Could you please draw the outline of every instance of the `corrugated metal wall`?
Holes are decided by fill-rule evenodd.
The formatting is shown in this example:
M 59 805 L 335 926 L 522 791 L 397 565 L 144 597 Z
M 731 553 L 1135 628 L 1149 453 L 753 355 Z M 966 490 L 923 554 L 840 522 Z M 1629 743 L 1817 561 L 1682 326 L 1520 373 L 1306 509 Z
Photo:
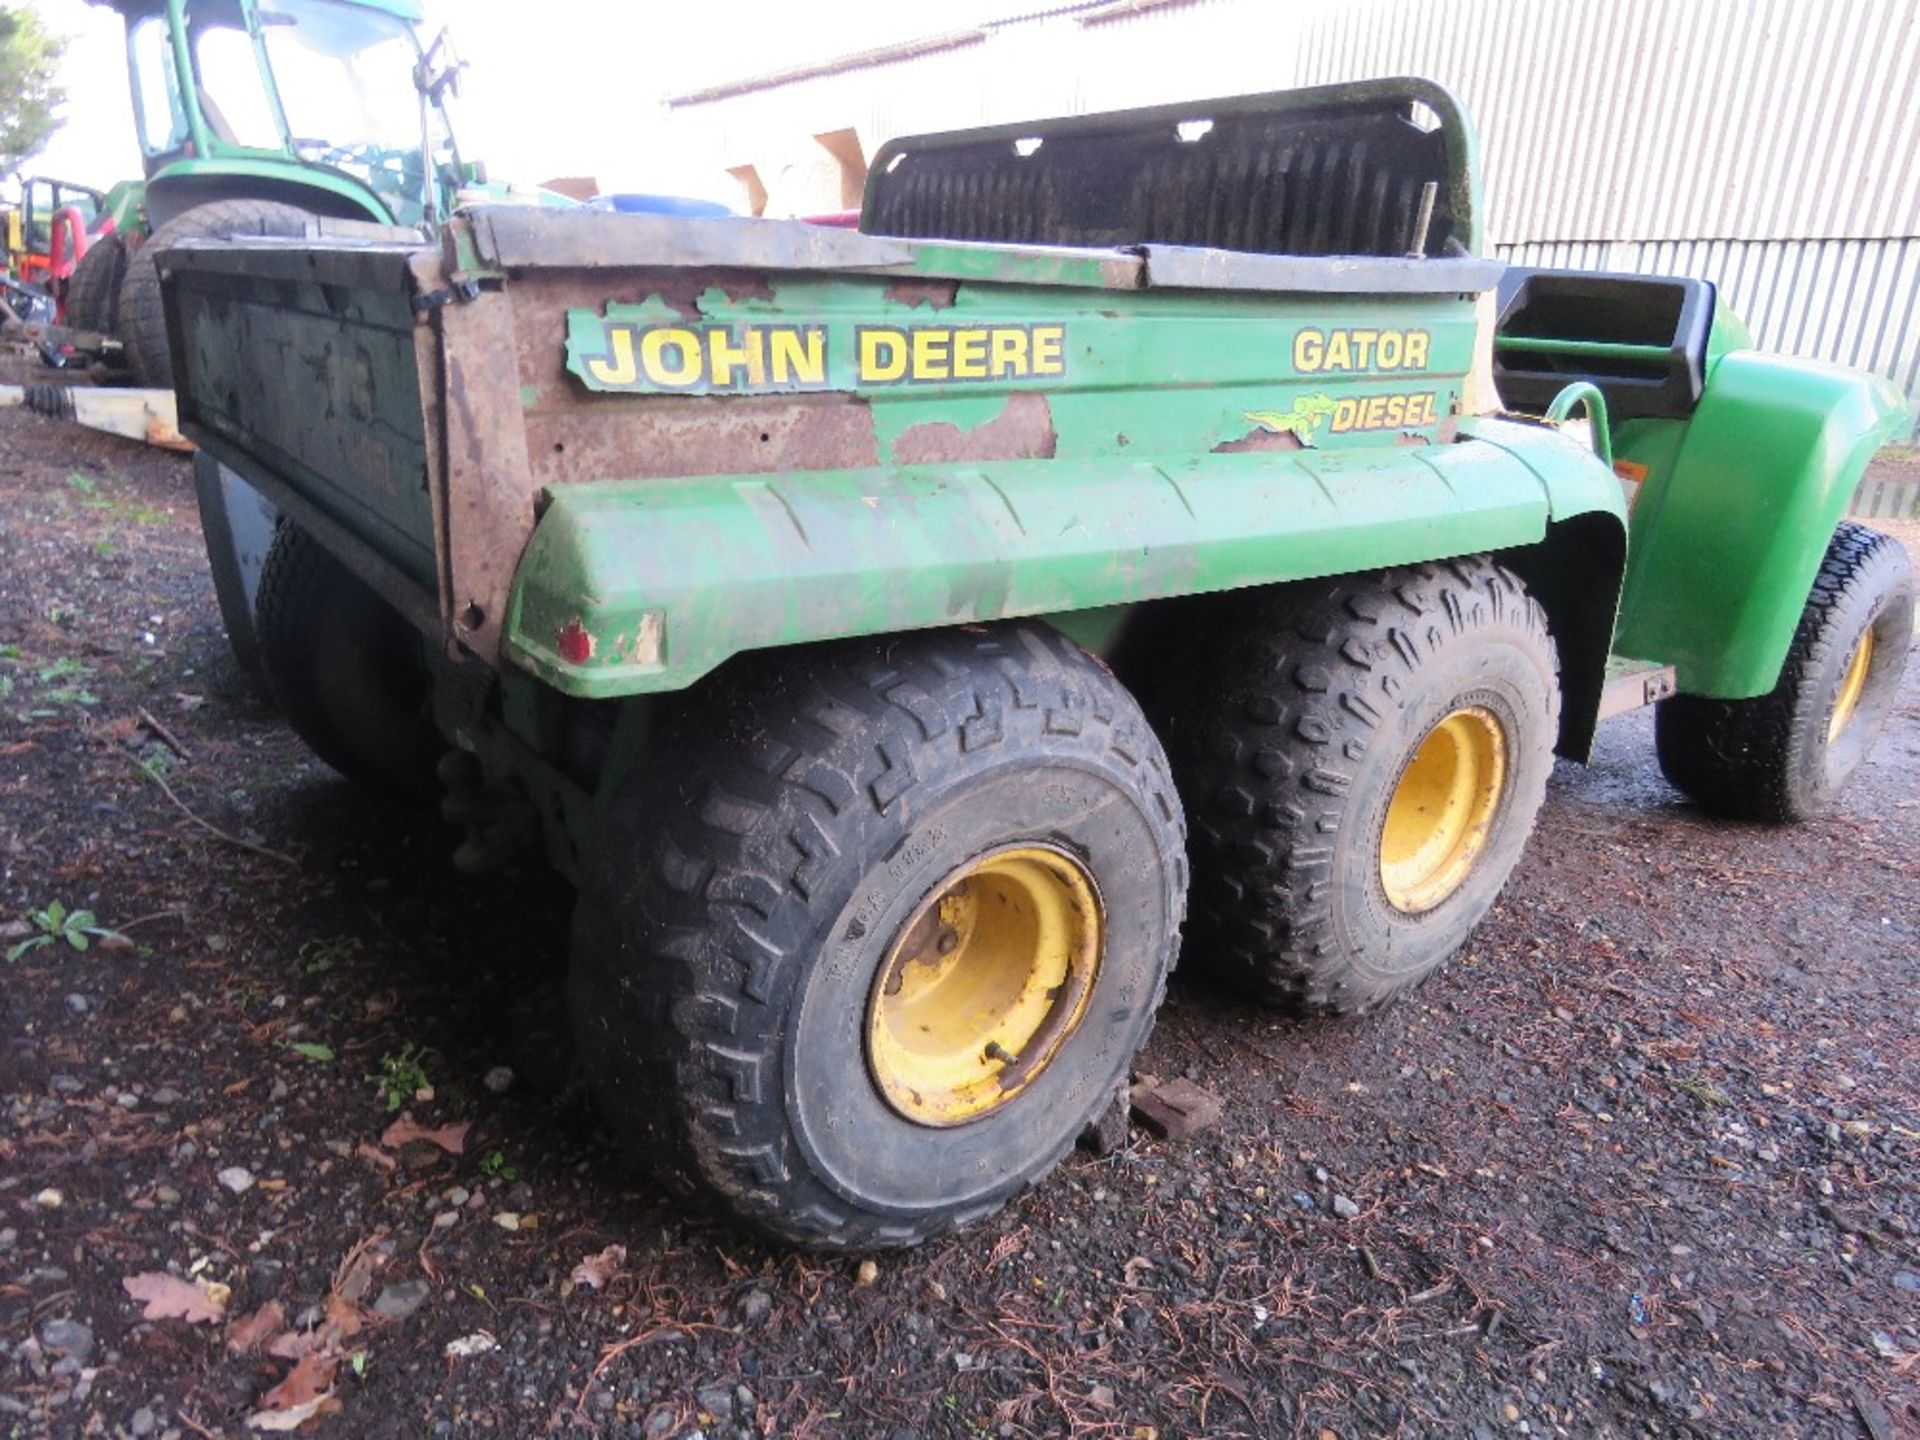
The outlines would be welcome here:
M 1459 91 L 1480 125 L 1488 244 L 1511 261 L 1686 274 L 1714 281 L 1767 348 L 1873 370 L 1920 395 L 1920 0 L 1325 0 L 1311 7 L 1266 0 L 1191 0 L 1128 12 L 1052 13 L 986 27 L 985 39 L 957 50 L 826 77 L 673 112 L 689 143 L 744 156 L 781 134 L 791 141 L 852 124 L 868 147 L 919 130 L 1403 73 L 1425 74 Z

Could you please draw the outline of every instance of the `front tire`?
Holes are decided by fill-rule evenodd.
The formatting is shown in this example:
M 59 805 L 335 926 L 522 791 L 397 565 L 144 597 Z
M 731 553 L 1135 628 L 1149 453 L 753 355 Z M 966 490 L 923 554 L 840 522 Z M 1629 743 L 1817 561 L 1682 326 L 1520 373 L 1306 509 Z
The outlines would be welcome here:
M 993 1212 L 1049 1171 L 1111 1099 L 1151 1026 L 1177 942 L 1186 886 L 1181 813 L 1160 747 L 1132 699 L 1099 663 L 1043 625 L 1022 624 L 857 641 L 740 661 L 684 703 L 679 731 L 617 797 L 581 889 L 574 944 L 573 1009 L 581 1051 L 607 1117 L 677 1190 L 699 1194 L 773 1235 L 818 1249 L 907 1246 Z
M 1490 909 L 1524 848 L 1544 797 L 1558 723 L 1557 656 L 1544 613 L 1511 572 L 1483 557 L 1278 588 L 1255 597 L 1202 658 L 1194 694 L 1170 716 L 1176 773 L 1192 819 L 1194 878 L 1193 962 L 1260 1001 L 1307 1013 L 1354 1014 L 1374 1008 L 1420 982 L 1454 952 Z
M 1666 778 L 1703 808 L 1724 817 L 1780 823 L 1807 819 L 1825 808 L 1864 761 L 1895 703 L 1913 636 L 1915 576 L 1904 546 L 1890 537 L 1851 522 L 1838 526 L 1817 575 L 1776 686 L 1766 695 L 1734 702 L 1682 695 L 1661 703 L 1656 716 L 1657 752 Z

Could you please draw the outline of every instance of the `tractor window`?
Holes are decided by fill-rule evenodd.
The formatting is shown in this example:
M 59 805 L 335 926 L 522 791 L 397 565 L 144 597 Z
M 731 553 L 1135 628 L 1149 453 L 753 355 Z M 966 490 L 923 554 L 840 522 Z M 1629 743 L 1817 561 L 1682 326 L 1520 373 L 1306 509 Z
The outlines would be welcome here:
M 297 147 L 324 147 L 335 151 L 418 152 L 421 141 L 420 97 L 412 76 L 420 55 L 410 26 L 398 17 L 375 10 L 317 0 L 259 0 L 259 20 L 279 92 Z
M 201 29 L 193 42 L 201 111 L 213 138 L 227 145 L 266 150 L 283 150 L 284 142 L 257 59 L 252 40 L 246 31 L 223 25 Z
M 144 152 L 152 156 L 179 150 L 187 141 L 187 128 L 166 21 L 162 16 L 147 16 L 131 27 L 128 37 L 130 65 L 133 80 L 136 119 Z

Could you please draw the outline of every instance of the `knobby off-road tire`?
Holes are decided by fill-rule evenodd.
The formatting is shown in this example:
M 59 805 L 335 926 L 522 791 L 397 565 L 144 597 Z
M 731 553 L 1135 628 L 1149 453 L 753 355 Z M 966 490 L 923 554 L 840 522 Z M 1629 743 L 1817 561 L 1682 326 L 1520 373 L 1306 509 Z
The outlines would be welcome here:
M 69 279 L 65 304 L 67 325 L 75 329 L 97 332 L 112 331 L 118 297 L 128 265 L 129 253 L 125 240 L 116 233 L 96 239 L 76 266 Z
M 281 202 L 248 198 L 215 201 L 189 209 L 157 228 L 129 257 L 116 308 L 114 328 L 123 343 L 126 361 L 137 382 L 146 386 L 168 388 L 173 384 L 172 358 L 168 345 L 156 257 L 170 244 L 197 238 L 222 239 L 255 235 L 301 236 L 314 218 L 310 213 Z
M 661 737 L 658 762 L 636 774 L 611 806 L 601 844 L 582 881 L 574 938 L 572 1005 L 582 1055 L 607 1118 L 674 1189 L 708 1199 L 772 1235 L 817 1249 L 854 1250 L 910 1245 L 993 1212 L 1049 1171 L 1113 1095 L 1150 1028 L 1176 948 L 1187 886 L 1182 814 L 1162 750 L 1132 698 L 1098 662 L 1043 625 L 1019 624 L 854 641 L 743 659 L 685 700 Z M 1021 1089 L 985 1088 L 944 1118 L 908 1111 L 934 1096 L 903 1092 L 875 1020 L 912 992 L 894 979 L 898 960 L 969 904 L 962 891 L 980 885 L 975 921 L 1024 912 L 998 867 L 1074 880 L 1081 898 L 1055 912 L 1068 929 L 1099 917 L 1098 961 L 1070 1014 L 1058 988 L 1035 996 L 1070 1022 L 1013 1060 L 1043 1059 Z M 975 927 L 955 952 L 955 966 L 997 963 Z
M 431 680 L 425 662 L 422 636 L 375 592 L 293 522 L 282 519 L 264 563 L 255 604 L 255 630 L 260 660 L 269 692 L 295 732 L 317 756 L 341 774 L 404 799 L 426 798 L 436 792 L 435 765 L 446 747 L 431 721 Z
M 1419 983 L 1453 953 L 1494 903 L 1530 835 L 1550 773 L 1559 712 L 1557 655 L 1544 612 L 1513 574 L 1484 557 L 1272 589 L 1212 640 L 1201 657 L 1195 693 L 1170 717 L 1170 746 L 1192 826 L 1193 922 L 1186 952 L 1197 965 L 1257 999 L 1308 1013 L 1357 1014 Z M 1419 808 L 1452 778 L 1482 780 L 1466 790 L 1466 809 Z M 1429 843 L 1409 850 L 1409 833 Z
M 1844 522 L 1828 546 L 1775 688 L 1764 696 L 1731 702 L 1683 695 L 1660 703 L 1655 719 L 1659 763 L 1668 780 L 1705 809 L 1720 816 L 1780 823 L 1808 818 L 1827 806 L 1869 753 L 1896 700 L 1913 634 L 1915 583 L 1905 549 L 1888 535 Z

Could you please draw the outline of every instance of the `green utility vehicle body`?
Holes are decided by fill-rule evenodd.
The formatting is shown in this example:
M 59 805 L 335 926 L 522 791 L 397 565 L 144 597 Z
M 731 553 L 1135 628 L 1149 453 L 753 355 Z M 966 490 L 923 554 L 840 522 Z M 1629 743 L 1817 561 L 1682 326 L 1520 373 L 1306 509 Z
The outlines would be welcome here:
M 1451 98 L 1424 83 L 1387 82 L 1216 104 L 1209 115 L 1333 125 L 1391 103 L 1428 106 L 1438 202 L 1429 254 L 1338 259 L 1151 243 L 1112 247 L 889 237 L 919 166 L 1037 136 L 1056 150 L 1112 130 L 1108 117 L 898 143 L 876 160 L 865 235 L 780 223 L 476 208 L 456 218 L 435 248 L 180 249 L 169 264 L 183 352 L 182 428 L 243 474 L 353 534 L 362 566 L 457 655 L 580 699 L 611 700 L 685 688 L 740 652 L 840 637 L 1041 614 L 1097 650 L 1119 642 L 1136 605 L 1475 551 L 1513 552 L 1561 622 L 1568 751 L 1585 753 L 1611 655 L 1677 665 L 1683 690 L 1720 697 L 1757 695 L 1773 685 L 1820 554 L 1870 454 L 1905 423 L 1904 401 L 1885 381 L 1750 351 L 1736 320 L 1713 315 L 1699 407 L 1690 417 L 1621 422 L 1618 456 L 1647 467 L 1628 546 L 1622 485 L 1588 444 L 1468 398 L 1476 346 L 1501 267 L 1475 253 L 1472 134 Z M 307 360 L 330 403 L 259 361 L 266 335 Z M 1554 341 L 1569 376 L 1606 378 L 1606 359 Z M 1167 129 L 1192 106 L 1128 116 L 1132 130 Z
M 1037 1179 L 1115 1099 L 1180 948 L 1255 999 L 1323 1013 L 1363 1013 L 1430 974 L 1492 908 L 1543 803 L 1554 752 L 1585 759 L 1603 717 L 1655 701 L 1662 768 L 1708 808 L 1783 820 L 1815 812 L 1860 764 L 1892 705 L 1912 633 L 1912 575 L 1896 546 L 1839 522 L 1869 455 L 1908 423 L 1903 398 L 1879 380 L 1761 354 L 1700 281 L 1510 270 L 1482 254 L 1473 132 L 1451 94 L 1422 80 L 1387 80 L 897 141 L 874 157 L 860 228 L 483 205 L 459 211 L 430 244 L 381 237 L 180 242 L 157 256 L 181 429 L 204 450 L 203 497 L 253 488 L 280 516 L 256 588 L 242 592 L 208 532 L 227 623 L 310 748 L 343 772 L 415 795 L 441 786 L 466 870 L 497 869 L 535 840 L 578 884 L 571 987 L 575 1041 L 609 1118 L 674 1179 L 781 1237 L 834 1249 L 913 1243 L 988 1213 Z
M 411 226 L 447 215 L 465 176 L 437 91 L 423 97 L 415 92 L 415 67 L 435 68 L 415 35 L 421 9 L 407 0 L 106 0 L 92 0 L 116 10 L 125 19 L 136 124 L 144 158 L 144 205 L 152 228 L 196 206 L 237 196 L 286 202 L 320 216 Z M 322 74 L 322 61 L 339 67 L 339 75 Z

